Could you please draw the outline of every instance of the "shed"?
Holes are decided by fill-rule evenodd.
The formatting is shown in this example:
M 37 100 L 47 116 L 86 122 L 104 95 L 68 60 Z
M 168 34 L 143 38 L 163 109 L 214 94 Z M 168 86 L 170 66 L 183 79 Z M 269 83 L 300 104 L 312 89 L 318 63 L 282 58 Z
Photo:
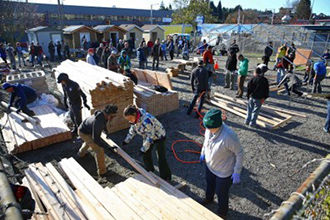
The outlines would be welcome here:
M 142 42 L 143 34 L 144 30 L 138 26 L 134 24 L 124 24 L 119 27 L 122 28 L 126 30 L 126 34 L 124 36 L 124 40 L 130 40 L 128 39 L 133 38 L 135 43 L 135 47 L 136 49 L 141 42 Z
M 145 25 L 141 28 L 144 30 L 143 37 L 144 37 L 146 42 L 148 42 L 150 39 L 153 43 L 154 42 L 159 38 L 160 42 L 165 39 L 165 29 L 158 25 Z
M 39 43 L 40 46 L 42 46 L 44 53 L 49 57 L 50 55 L 48 51 L 48 45 L 51 40 L 55 43 L 58 41 L 62 41 L 63 36 L 62 34 L 62 30 L 45 26 L 40 26 L 38 27 L 32 28 L 26 31 L 27 35 L 28 35 L 28 39 L 30 43 Z
M 109 39 L 111 43 L 112 42 L 115 47 L 119 39 L 123 39 L 125 34 L 126 34 L 126 30 L 118 26 L 112 25 L 99 25 L 97 26 L 96 26 L 92 29 L 99 31 L 97 32 L 101 32 L 98 35 L 98 41 L 101 42 L 104 38 L 107 42 Z
M 95 30 L 94 29 L 84 25 L 72 25 L 74 26 L 69 26 L 63 29 L 63 32 L 64 38 L 67 42 L 70 48 L 77 49 L 83 48 L 85 49 L 90 47 L 92 42 L 97 42 L 97 36 L 99 33 L 99 31 Z M 86 41 L 86 48 L 83 47 L 82 43 L 85 39 Z

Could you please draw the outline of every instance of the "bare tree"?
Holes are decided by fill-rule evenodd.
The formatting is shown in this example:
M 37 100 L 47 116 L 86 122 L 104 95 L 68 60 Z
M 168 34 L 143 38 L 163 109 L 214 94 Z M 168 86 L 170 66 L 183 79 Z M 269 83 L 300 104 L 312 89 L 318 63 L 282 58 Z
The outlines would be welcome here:
M 35 5 L 22 2 L 15 0 L 17 1 L 0 0 L 0 35 L 9 42 L 14 43 L 14 41 L 21 38 L 24 34 L 27 29 L 37 26 L 43 22 L 43 16 L 38 15 L 36 12 L 36 7 Z

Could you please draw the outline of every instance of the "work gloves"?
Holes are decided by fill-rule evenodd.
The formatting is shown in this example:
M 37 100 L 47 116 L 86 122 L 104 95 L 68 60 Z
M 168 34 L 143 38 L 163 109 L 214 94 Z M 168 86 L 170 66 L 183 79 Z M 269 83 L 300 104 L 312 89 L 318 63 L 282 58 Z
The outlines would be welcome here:
M 240 183 L 240 174 L 236 173 L 233 173 L 232 177 L 230 178 L 233 180 L 233 184 L 237 184 Z
M 200 155 L 200 159 L 199 159 L 201 164 L 205 162 L 205 156 L 206 155 L 202 154 Z
M 90 109 L 89 105 L 85 102 L 84 101 L 84 105 L 89 111 Z

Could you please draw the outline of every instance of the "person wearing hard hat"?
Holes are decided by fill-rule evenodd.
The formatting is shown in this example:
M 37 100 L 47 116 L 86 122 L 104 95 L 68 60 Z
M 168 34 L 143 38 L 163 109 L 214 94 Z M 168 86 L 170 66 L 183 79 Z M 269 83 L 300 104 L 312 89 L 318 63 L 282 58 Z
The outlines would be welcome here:
M 14 105 L 17 109 L 17 113 L 21 111 L 26 114 L 30 116 L 34 116 L 35 114 L 34 112 L 27 107 L 27 105 L 37 100 L 38 97 L 36 91 L 32 88 L 26 85 L 17 83 L 18 84 L 12 84 L 5 82 L 7 83 L 3 83 L 2 88 L 7 92 L 11 94 L 8 109 L 8 111 L 10 111 L 10 107 L 12 107 L 14 102 Z M 16 101 L 14 100 L 17 99 Z
M 70 117 L 74 125 L 74 129 L 71 132 L 76 135 L 78 128 L 82 121 L 81 104 L 82 104 L 81 99 L 83 99 L 84 106 L 89 110 L 90 110 L 90 108 L 87 103 L 87 99 L 85 94 L 84 93 L 81 89 L 78 83 L 69 79 L 69 76 L 65 73 L 60 73 L 57 79 L 57 83 L 61 83 L 64 94 L 64 104 L 65 108 L 69 110 Z
M 218 213 L 220 217 L 225 218 L 228 212 L 229 196 L 229 189 L 232 184 L 238 184 L 240 181 L 240 174 L 243 166 L 244 156 L 244 150 L 235 132 L 222 122 L 222 113 L 220 109 L 212 109 L 207 112 L 203 119 L 203 124 L 206 129 L 204 142 L 200 157 L 200 162 L 205 163 L 206 173 L 206 196 L 200 203 L 204 205 L 213 202 L 215 193 L 217 194 L 218 200 Z

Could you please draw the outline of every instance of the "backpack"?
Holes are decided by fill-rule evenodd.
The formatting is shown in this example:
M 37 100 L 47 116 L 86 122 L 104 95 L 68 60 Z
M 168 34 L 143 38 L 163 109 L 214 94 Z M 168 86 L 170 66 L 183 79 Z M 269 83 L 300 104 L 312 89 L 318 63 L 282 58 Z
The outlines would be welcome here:
M 30 212 L 23 212 L 22 214 L 24 219 L 31 219 L 33 213 L 35 209 L 35 203 L 34 199 L 33 199 L 30 191 L 29 188 L 28 188 L 24 186 L 11 184 L 11 187 L 17 202 L 20 204 L 22 210 L 27 210 Z

